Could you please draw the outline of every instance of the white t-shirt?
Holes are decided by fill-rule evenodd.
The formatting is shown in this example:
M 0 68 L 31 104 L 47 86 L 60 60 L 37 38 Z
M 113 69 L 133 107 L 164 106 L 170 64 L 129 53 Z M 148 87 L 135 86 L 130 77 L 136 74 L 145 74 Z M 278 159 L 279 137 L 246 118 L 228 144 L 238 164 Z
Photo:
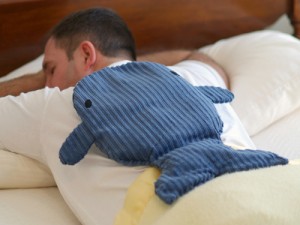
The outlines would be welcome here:
M 130 185 L 145 168 L 143 167 L 126 167 L 102 156 L 98 150 L 93 146 L 86 157 L 76 165 L 72 166 L 68 166 L 61 164 L 58 155 L 59 149 L 67 137 L 81 121 L 74 108 L 72 100 L 73 88 L 69 88 L 60 92 L 58 88 L 46 88 L 40 90 L 21 95 L 17 97 L 8 96 L 0 99 L 0 147 L 39 160 L 48 166 L 52 172 L 61 193 L 67 203 L 81 222 L 88 225 L 96 224 L 109 225 L 113 224 L 114 218 L 117 213 L 122 207 L 127 190 Z M 241 146 L 247 148 L 254 148 L 254 145 L 247 134 L 237 116 L 229 104 L 215 105 L 224 123 L 224 131 L 221 137 L 225 144 L 236 146 Z M 196 61 L 184 61 L 170 68 L 194 85 L 205 85 L 225 87 L 224 82 L 213 68 L 203 63 Z M 116 66 L 125 63 L 131 63 L 127 61 L 122 61 L 110 66 Z

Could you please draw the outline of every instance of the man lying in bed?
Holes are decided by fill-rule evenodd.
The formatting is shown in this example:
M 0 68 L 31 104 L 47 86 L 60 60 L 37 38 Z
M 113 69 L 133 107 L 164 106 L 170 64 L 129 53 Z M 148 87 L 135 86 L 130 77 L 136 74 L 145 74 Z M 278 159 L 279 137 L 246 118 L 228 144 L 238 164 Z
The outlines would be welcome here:
M 136 59 L 135 52 L 134 41 L 129 30 L 124 22 L 110 11 L 102 9 L 103 10 L 88 10 L 77 14 L 81 16 L 73 15 L 61 22 L 53 31 L 45 47 L 45 55 L 43 65 L 43 70 L 37 73 L 12 80 L 6 82 L 0 83 L 0 96 L 13 95 L 18 95 L 21 93 L 36 90 L 45 86 L 52 88 L 57 87 L 61 90 L 74 86 L 83 77 L 93 72 L 108 66 L 113 66 L 123 64 Z M 176 64 L 173 69 L 177 71 L 181 76 L 196 85 L 208 85 L 219 86 L 225 88 L 229 88 L 229 82 L 225 70 L 213 60 L 199 51 L 179 50 L 154 53 L 138 57 L 137 61 L 151 61 L 161 63 L 169 66 Z M 118 23 L 114 26 L 109 26 L 104 22 L 106 18 L 113 20 Z M 114 35 L 114 29 L 119 29 L 119 35 Z M 81 20 L 85 23 L 78 25 L 77 20 Z M 230 109 L 229 115 L 233 111 Z M 106 35 L 102 35 L 105 31 Z M 95 39 L 96 35 L 99 38 Z
M 92 150 L 78 165 L 71 167 L 62 165 L 58 157 L 58 152 L 65 139 L 80 122 L 72 102 L 73 87 L 80 79 L 93 72 L 106 67 L 112 67 L 128 63 L 136 58 L 133 38 L 125 23 L 112 11 L 105 9 L 90 9 L 73 14 L 62 21 L 53 31 L 46 45 L 43 66 L 43 73 L 34 76 L 38 84 L 33 86 L 33 78 L 27 77 L 21 79 L 29 79 L 29 87 L 26 91 L 37 88 L 46 83 L 46 88 L 31 92 L 15 97 L 11 96 L 0 98 L 0 148 L 5 149 L 34 158 L 48 165 L 52 172 L 63 196 L 75 212 L 79 212 L 84 208 L 84 213 L 80 213 L 79 219 L 84 223 L 88 224 L 99 220 L 106 224 L 112 224 L 113 217 L 122 206 L 128 187 L 144 169 L 144 167 L 124 167 L 100 155 Z M 208 57 L 196 51 L 187 51 L 183 50 L 155 54 L 138 57 L 139 61 L 156 61 L 167 65 L 176 64 L 169 67 L 193 85 L 203 85 L 218 86 L 224 88 L 228 87 L 228 82 L 226 74 L 220 66 Z M 253 144 L 244 129 L 236 115 L 229 104 L 216 105 L 219 114 L 224 124 L 222 139 L 225 144 L 242 148 L 254 148 Z

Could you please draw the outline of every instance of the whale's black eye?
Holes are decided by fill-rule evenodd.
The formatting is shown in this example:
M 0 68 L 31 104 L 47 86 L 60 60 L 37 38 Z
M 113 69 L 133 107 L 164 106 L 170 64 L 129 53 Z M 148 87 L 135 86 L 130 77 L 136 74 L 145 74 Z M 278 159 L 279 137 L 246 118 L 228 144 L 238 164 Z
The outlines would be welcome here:
M 85 106 L 86 108 L 90 108 L 92 105 L 92 101 L 88 99 L 88 100 L 85 101 Z
M 177 76 L 179 76 L 179 74 L 172 70 L 170 70 L 171 73 Z

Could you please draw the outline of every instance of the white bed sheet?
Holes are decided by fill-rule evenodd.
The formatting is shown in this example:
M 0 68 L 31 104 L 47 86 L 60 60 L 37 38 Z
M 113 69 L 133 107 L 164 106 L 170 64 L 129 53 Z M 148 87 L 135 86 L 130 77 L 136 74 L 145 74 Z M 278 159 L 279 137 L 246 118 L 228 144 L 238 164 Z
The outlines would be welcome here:
M 290 159 L 300 159 L 300 137 L 299 139 L 300 133 L 300 108 L 296 109 L 296 110 L 270 125 L 257 134 L 251 137 L 254 142 L 258 148 L 265 149 L 272 149 L 272 151 L 276 153 L 280 153 L 281 155 Z

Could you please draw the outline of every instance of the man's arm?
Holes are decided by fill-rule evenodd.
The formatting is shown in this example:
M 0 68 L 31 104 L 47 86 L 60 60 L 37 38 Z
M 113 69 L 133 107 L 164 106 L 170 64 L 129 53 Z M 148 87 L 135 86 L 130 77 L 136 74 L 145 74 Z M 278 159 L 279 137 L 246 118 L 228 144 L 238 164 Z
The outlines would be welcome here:
M 209 65 L 216 70 L 224 81 L 227 87 L 229 88 L 229 79 L 227 74 L 225 70 L 216 62 L 211 58 L 203 53 L 200 52 L 196 50 L 197 51 L 185 50 L 171 50 L 169 51 L 165 51 L 154 53 L 138 56 L 137 59 L 139 61 L 148 61 L 155 62 L 163 64 L 167 66 L 170 66 L 180 62 L 180 61 L 187 60 L 193 60 L 200 61 Z
M 167 50 L 169 51 L 164 51 L 151 53 L 143 55 L 137 57 L 137 61 L 146 61 L 155 62 L 163 64 L 167 66 L 171 66 L 179 62 L 188 58 L 192 51 L 186 50 Z
M 45 77 L 43 71 L 39 71 L 39 72 L 31 74 L 10 80 L 0 83 L 0 97 L 11 95 L 16 96 L 23 92 L 25 93 L 28 92 L 40 89 L 45 87 L 46 78 Z

